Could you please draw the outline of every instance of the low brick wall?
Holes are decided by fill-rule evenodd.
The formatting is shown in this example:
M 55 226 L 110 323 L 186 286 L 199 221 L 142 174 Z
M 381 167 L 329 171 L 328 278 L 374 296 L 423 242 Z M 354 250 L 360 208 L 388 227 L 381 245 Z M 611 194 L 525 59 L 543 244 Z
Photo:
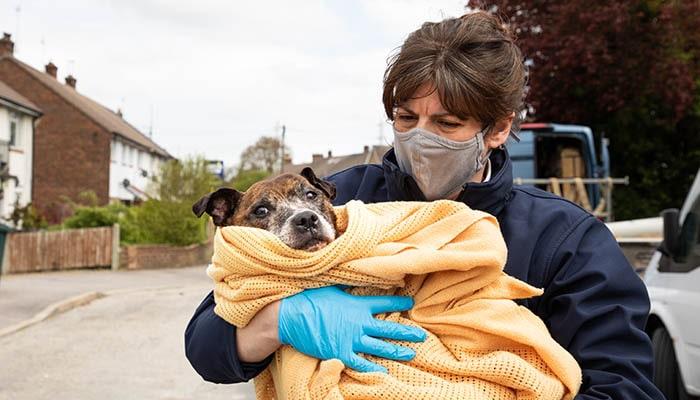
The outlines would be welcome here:
M 150 269 L 182 267 L 209 264 L 213 252 L 212 243 L 207 243 L 184 246 L 158 245 L 133 245 L 123 246 L 120 251 L 120 269 Z

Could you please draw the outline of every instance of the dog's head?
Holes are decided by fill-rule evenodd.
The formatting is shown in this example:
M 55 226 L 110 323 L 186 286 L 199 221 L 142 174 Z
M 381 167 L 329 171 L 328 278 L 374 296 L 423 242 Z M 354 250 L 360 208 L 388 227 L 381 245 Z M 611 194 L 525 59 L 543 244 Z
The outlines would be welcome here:
M 267 230 L 279 237 L 284 243 L 293 248 L 311 251 L 320 249 L 336 238 L 336 218 L 330 201 L 335 198 L 335 185 L 317 178 L 312 169 L 307 167 L 299 174 L 283 174 L 273 178 L 255 183 L 244 194 L 232 188 L 221 188 L 203 197 L 193 205 L 193 212 L 199 217 L 205 212 L 211 216 L 216 226 L 248 226 Z

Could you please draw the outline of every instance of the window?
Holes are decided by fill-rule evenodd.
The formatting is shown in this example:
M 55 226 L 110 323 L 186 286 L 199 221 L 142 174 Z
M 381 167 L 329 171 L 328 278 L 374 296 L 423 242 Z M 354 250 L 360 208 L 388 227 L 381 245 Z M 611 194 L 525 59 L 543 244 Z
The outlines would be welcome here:
M 684 219 L 684 221 L 680 231 L 679 246 L 677 253 L 674 258 L 676 262 L 681 263 L 696 262 L 700 261 L 693 259 L 698 256 L 697 252 L 699 248 L 700 240 L 700 196 L 695 202 Z
M 10 135 L 9 146 L 19 146 L 20 144 L 18 126 L 19 128 L 19 116 L 15 113 L 10 112 L 10 118 L 9 127 Z
M 149 171 L 151 168 L 152 163 L 150 154 L 147 152 L 143 152 L 142 156 L 142 164 L 141 168 L 144 170 Z
M 122 143 L 121 150 L 121 161 L 122 165 L 126 165 L 127 163 L 127 157 L 128 147 L 123 144 Z
M 689 272 L 700 266 L 700 197 L 697 197 L 684 219 L 683 224 L 680 229 L 678 247 L 672 257 L 663 256 L 658 267 L 661 272 L 675 272 L 680 273 Z

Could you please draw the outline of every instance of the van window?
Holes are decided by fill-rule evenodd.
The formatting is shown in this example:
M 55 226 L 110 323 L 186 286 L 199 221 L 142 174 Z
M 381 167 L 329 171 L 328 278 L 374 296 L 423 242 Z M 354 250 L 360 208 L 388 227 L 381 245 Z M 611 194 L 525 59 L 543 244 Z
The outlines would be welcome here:
M 674 257 L 677 262 L 686 262 L 693 254 L 693 248 L 699 246 L 700 238 L 698 232 L 699 219 L 700 215 L 700 198 L 697 198 L 690 209 L 683 222 L 680 234 L 679 246 L 676 257 Z
M 679 243 L 677 250 L 673 253 L 673 260 L 668 264 L 668 272 L 688 272 L 700 266 L 700 197 L 697 197 L 684 219 L 680 232 Z
M 566 137 L 543 135 L 539 135 L 536 139 L 536 168 L 538 177 L 547 178 L 554 177 L 565 178 L 580 177 L 582 178 L 591 176 L 590 171 L 587 171 L 585 160 L 586 155 L 583 141 L 576 137 Z

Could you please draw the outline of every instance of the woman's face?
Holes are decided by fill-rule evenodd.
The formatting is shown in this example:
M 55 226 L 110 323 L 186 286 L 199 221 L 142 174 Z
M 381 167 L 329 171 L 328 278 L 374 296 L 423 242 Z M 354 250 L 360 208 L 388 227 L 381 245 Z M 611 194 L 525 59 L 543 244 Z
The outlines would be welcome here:
M 398 106 L 394 116 L 394 126 L 399 133 L 408 131 L 414 128 L 421 128 L 440 136 L 457 141 L 466 141 L 475 137 L 482 128 L 482 123 L 474 118 L 461 119 L 445 110 L 441 103 L 438 93 L 433 89 L 432 85 L 423 84 L 409 100 Z M 485 132 L 484 142 L 486 147 L 485 152 L 490 148 L 496 148 L 505 143 L 511 127 L 513 115 L 496 123 L 495 127 L 489 132 Z
M 466 141 L 472 139 L 482 128 L 482 123 L 474 118 L 461 119 L 445 110 L 442 105 L 437 91 L 433 90 L 431 85 L 423 84 L 409 100 L 398 106 L 394 116 L 394 127 L 399 134 L 418 127 L 440 136 L 456 141 Z M 505 143 L 509 135 L 515 113 L 496 122 L 489 132 L 484 132 L 484 149 L 482 153 L 482 157 L 486 156 L 489 150 L 497 148 Z M 481 182 L 484 174 L 483 167 L 469 180 L 473 182 Z M 459 193 L 455 193 L 450 199 L 455 199 Z

